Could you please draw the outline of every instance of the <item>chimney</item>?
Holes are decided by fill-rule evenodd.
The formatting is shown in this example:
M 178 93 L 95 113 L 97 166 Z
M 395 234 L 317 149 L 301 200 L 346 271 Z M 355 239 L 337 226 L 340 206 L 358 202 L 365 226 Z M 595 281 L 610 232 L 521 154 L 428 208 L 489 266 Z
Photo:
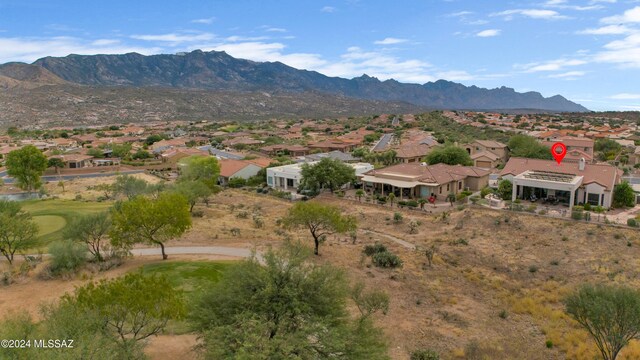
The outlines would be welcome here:
M 580 158 L 579 163 L 579 171 L 584 171 L 585 167 L 585 164 L 586 162 L 584 158 Z

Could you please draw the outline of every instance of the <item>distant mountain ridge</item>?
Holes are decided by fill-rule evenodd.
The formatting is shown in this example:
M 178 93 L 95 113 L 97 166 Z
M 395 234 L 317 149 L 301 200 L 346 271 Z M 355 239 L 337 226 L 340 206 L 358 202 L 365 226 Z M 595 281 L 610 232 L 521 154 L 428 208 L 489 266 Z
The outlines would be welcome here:
M 135 53 L 116 55 L 71 55 L 64 57 L 45 57 L 34 62 L 32 67 L 48 70 L 39 75 L 49 82 L 53 81 L 49 75 L 54 75 L 67 82 L 83 85 L 103 86 L 155 87 L 233 91 L 300 92 L 313 91 L 368 100 L 407 102 L 424 108 L 479 110 L 502 109 L 534 109 L 547 111 L 570 112 L 589 111 L 585 107 L 570 101 L 559 95 L 546 98 L 536 92 L 519 93 L 508 87 L 487 89 L 441 80 L 420 85 L 403 83 L 393 80 L 382 81 L 366 75 L 351 79 L 327 76 L 314 71 L 300 70 L 278 62 L 257 62 L 233 57 L 224 52 L 196 50 L 188 53 L 151 55 L 146 56 Z M 26 64 L 9 63 L 0 66 L 0 75 L 22 81 L 21 77 L 12 76 L 11 68 L 20 70 L 24 78 Z

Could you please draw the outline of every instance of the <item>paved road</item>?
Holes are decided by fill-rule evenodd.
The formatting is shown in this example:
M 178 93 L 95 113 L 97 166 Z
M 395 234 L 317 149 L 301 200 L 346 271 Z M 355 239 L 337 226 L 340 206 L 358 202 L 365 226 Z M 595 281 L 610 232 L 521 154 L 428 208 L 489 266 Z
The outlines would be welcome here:
M 79 178 L 91 178 L 104 177 L 118 175 L 130 174 L 143 173 L 145 170 L 129 170 L 125 171 L 114 172 L 94 173 L 82 174 L 66 175 L 50 175 L 42 176 L 42 180 L 47 182 L 63 180 L 71 180 Z M 2 180 L 7 184 L 12 184 L 14 181 L 14 179 L 10 177 L 6 177 Z M 0 172 L 0 177 L 6 176 L 6 171 Z
M 251 256 L 252 252 L 251 249 L 230 247 L 214 246 L 190 246 L 186 247 L 165 247 L 165 251 L 167 255 L 197 254 L 220 255 L 246 258 Z M 161 255 L 161 250 L 160 246 L 155 248 L 140 248 L 132 249 L 131 252 L 134 256 L 142 256 Z

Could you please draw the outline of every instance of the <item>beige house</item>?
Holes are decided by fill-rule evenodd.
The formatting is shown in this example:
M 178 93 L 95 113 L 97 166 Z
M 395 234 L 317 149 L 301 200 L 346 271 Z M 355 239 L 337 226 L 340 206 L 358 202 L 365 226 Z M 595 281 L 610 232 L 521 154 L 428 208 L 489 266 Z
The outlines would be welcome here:
M 504 163 L 508 160 L 509 152 L 507 145 L 493 140 L 476 140 L 463 146 L 469 154 L 474 162 L 474 166 L 482 168 L 493 168 L 502 163 Z
M 423 163 L 408 163 L 395 165 L 380 169 L 371 170 L 365 173 L 360 177 L 365 189 L 369 193 L 378 193 L 382 195 L 393 193 L 400 199 L 407 198 L 426 198 L 432 195 L 445 197 L 450 193 L 456 194 L 464 190 L 478 191 L 488 185 L 489 171 L 485 169 L 455 165 L 438 164 L 429 166 Z
M 583 157 L 587 163 L 594 163 L 594 139 L 564 136 L 555 138 L 553 141 L 544 141 L 542 142 L 545 146 L 552 147 L 555 143 L 560 142 L 564 144 L 568 150 L 562 162 L 571 162 L 578 163 Z
M 226 159 L 219 160 L 220 166 L 220 174 L 218 180 L 219 184 L 224 186 L 228 185 L 230 179 L 235 178 L 249 179 L 251 177 L 257 175 L 262 168 L 256 164 L 249 161 L 244 160 Z
M 425 144 L 417 144 L 406 144 L 394 149 L 396 153 L 396 161 L 400 163 L 412 163 L 421 162 L 424 157 L 431 151 L 433 147 L 429 145 Z
M 510 180 L 513 185 L 512 201 L 519 199 L 531 199 L 532 194 L 538 199 L 552 199 L 571 208 L 575 205 L 579 205 L 587 203 L 609 208 L 612 203 L 614 186 L 621 181 L 622 171 L 608 164 L 591 164 L 582 159 L 579 163 L 563 162 L 559 165 L 553 160 L 530 159 L 511 157 L 500 174 L 500 178 Z

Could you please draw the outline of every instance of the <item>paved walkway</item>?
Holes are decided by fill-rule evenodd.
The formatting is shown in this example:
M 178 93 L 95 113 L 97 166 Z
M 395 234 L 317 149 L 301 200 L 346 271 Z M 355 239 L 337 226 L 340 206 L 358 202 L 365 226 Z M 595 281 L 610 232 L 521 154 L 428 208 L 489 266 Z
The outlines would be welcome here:
M 214 246 L 191 246 L 181 247 L 175 246 L 177 247 L 165 247 L 165 253 L 170 256 L 171 255 L 196 254 L 219 255 L 248 258 L 252 253 L 251 249 L 230 247 Z M 161 247 L 155 247 L 153 248 L 135 248 L 131 250 L 132 255 L 137 256 L 144 256 L 161 255 Z
M 392 241 L 397 243 L 406 248 L 411 250 L 415 250 L 416 249 L 416 245 L 412 243 L 406 241 L 390 235 L 371 230 L 364 230 L 366 231 L 373 234 L 384 237 Z

